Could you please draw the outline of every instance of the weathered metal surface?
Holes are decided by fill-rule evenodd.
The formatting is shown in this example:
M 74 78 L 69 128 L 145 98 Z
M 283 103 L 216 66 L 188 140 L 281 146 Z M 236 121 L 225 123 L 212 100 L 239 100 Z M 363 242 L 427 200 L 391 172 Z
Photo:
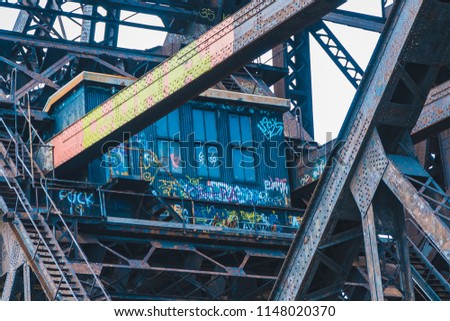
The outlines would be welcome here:
M 106 141 L 120 137 L 122 131 L 136 132 L 168 113 L 185 101 L 197 95 L 214 83 L 214 79 L 219 79 L 247 62 L 265 50 L 302 28 L 306 27 L 318 18 L 344 1 L 330 1 L 289 1 L 285 0 L 275 1 L 258 1 L 253 2 L 212 29 L 132 85 L 116 95 L 56 136 L 49 142 L 55 146 L 54 160 L 56 168 L 75 158 L 89 157 L 94 158 L 101 153 L 100 145 Z
M 57 85 L 52 81 L 46 77 L 40 74 L 28 69 L 22 65 L 9 60 L 4 57 L 0 56 L 0 61 L 5 63 L 18 70 L 24 73 L 31 78 L 34 78 L 50 87 L 54 88 L 55 89 L 59 89 L 59 86 Z
M 6 272 L 6 279 L 3 288 L 1 300 L 4 301 L 10 301 L 13 290 L 14 284 L 16 278 L 18 268 L 23 265 L 26 261 L 25 255 L 22 251 L 19 243 L 16 239 L 10 227 L 5 223 L 0 223 L 0 231 L 1 237 L 4 243 L 2 245 L 1 253 L 2 258 L 1 262 L 0 273 L 3 276 Z
M 287 110 L 290 106 L 290 100 L 275 97 L 255 95 L 251 94 L 241 93 L 223 90 L 213 89 L 209 89 L 199 95 L 199 97 L 229 101 L 236 102 L 241 102 L 253 104 L 270 107 L 279 107 Z
M 235 229 L 224 227 L 164 222 L 108 217 L 105 224 L 101 229 L 108 233 L 124 231 L 131 234 L 158 235 L 172 239 L 176 238 L 213 240 L 217 241 L 233 243 L 233 242 L 251 244 L 259 244 L 262 246 L 279 246 L 284 247 L 290 245 L 294 235 L 289 233 L 273 233 L 261 231 L 255 231 Z M 83 222 L 82 217 L 79 222 Z M 82 224 L 88 223 L 88 221 Z
M 411 135 L 414 141 L 418 142 L 428 136 L 436 133 L 450 125 L 450 80 L 432 89 L 429 95 L 425 106 L 416 125 L 413 129 Z
M 12 297 L 14 286 L 15 280 L 16 282 L 17 269 L 12 269 L 8 271 L 3 288 L 2 294 L 1 301 L 9 301 L 14 298 L 12 298 Z
M 293 71 L 280 84 L 275 86 L 275 92 L 278 96 L 282 88 L 285 92 L 283 95 L 290 99 L 294 108 L 293 112 L 298 119 L 297 122 L 301 124 L 301 129 L 306 135 L 299 131 L 294 127 L 294 135 L 298 136 L 302 139 L 306 139 L 314 136 L 313 98 L 312 91 L 310 39 L 309 32 L 304 31 L 295 35 L 287 40 L 285 49 L 277 47 L 273 52 L 274 56 L 274 63 L 282 63 L 281 67 L 287 67 Z M 291 138 L 296 136 L 287 136 Z
M 308 285 L 314 275 L 316 251 L 332 216 L 338 219 L 337 205 L 342 206 L 343 196 L 349 192 L 345 188 L 353 174 L 362 150 L 363 145 L 375 124 L 374 119 L 380 122 L 388 118 L 391 105 L 386 103 L 391 99 L 399 84 L 399 75 L 402 71 L 397 67 L 410 61 L 424 63 L 444 63 L 448 58 L 448 30 L 439 36 L 437 40 L 433 29 L 449 25 L 449 5 L 441 2 L 413 0 L 414 1 L 398 1 L 396 12 L 387 23 L 381 40 L 347 117 L 340 136 L 347 141 L 339 154 L 341 162 L 326 169 L 305 215 L 304 224 L 297 234 L 271 297 L 276 300 L 295 300 Z M 404 103 L 410 112 L 403 114 L 406 120 L 396 122 L 407 130 L 411 130 L 426 99 L 419 95 L 412 100 Z M 426 75 L 426 81 L 420 83 L 420 92 L 428 92 L 437 72 L 430 69 Z M 396 141 L 388 141 L 388 137 L 382 144 L 391 148 Z M 417 51 L 419 47 L 428 49 L 420 55 Z M 374 118 L 375 114 L 387 116 Z M 432 16 L 434 23 L 430 24 Z
M 79 275 L 85 275 L 89 276 L 92 273 L 89 268 L 85 263 L 74 262 L 70 262 L 71 266 L 76 274 Z M 91 267 L 95 274 L 95 275 L 99 276 L 101 274 L 102 268 L 100 264 L 92 263 L 90 263 Z
M 152 236 L 152 241 L 148 243 L 148 236 L 127 233 L 122 232 L 120 238 L 110 235 L 98 235 L 98 244 L 91 244 L 92 248 L 104 252 L 103 260 L 97 264 L 103 270 L 100 276 L 112 297 L 120 297 L 122 292 L 131 292 L 135 295 L 147 297 L 157 295 L 160 299 L 181 298 L 185 300 L 200 299 L 228 300 L 245 299 L 266 299 L 277 276 L 277 271 L 280 267 L 286 254 L 287 246 L 277 249 L 267 245 L 260 247 L 255 244 L 230 243 L 217 240 L 213 242 L 205 242 L 200 239 L 164 239 L 164 234 Z
M 441 154 L 441 158 L 443 161 L 442 165 L 442 169 L 444 174 L 445 189 L 447 194 L 450 194 L 450 129 L 447 129 L 439 134 L 439 141 Z
M 28 264 L 24 264 L 23 267 L 23 273 L 24 297 L 24 301 L 31 301 L 32 297 L 31 296 L 31 269 L 29 265 Z
M 158 63 L 163 62 L 166 56 L 152 53 L 148 53 L 144 51 L 130 49 L 116 48 L 109 48 L 101 45 L 81 43 L 51 38 L 38 37 L 30 35 L 21 34 L 4 30 L 0 30 L 0 40 L 7 42 L 30 46 L 64 50 L 70 53 L 88 54 L 98 56 L 104 55 L 109 57 L 113 57 L 125 59 L 133 59 L 137 61 L 148 61 Z
M 450 261 L 450 229 L 435 213 L 429 204 L 422 198 L 414 187 L 402 174 L 395 166 L 392 162 L 390 162 L 383 177 L 384 182 L 401 202 L 405 208 L 420 226 L 434 242 L 445 256 Z
M 381 274 L 379 262 L 379 256 L 377 242 L 377 235 L 375 227 L 375 221 L 373 208 L 371 204 L 365 212 L 361 212 L 363 229 L 365 250 L 366 258 L 366 262 L 368 273 L 368 281 L 370 289 L 372 301 L 383 301 L 384 298 L 383 293 L 383 284 L 381 278 Z
M 388 164 L 388 160 L 384 152 L 382 144 L 377 131 L 375 130 L 371 138 L 367 143 L 364 153 L 362 156 L 361 160 L 356 167 L 356 170 L 350 183 L 350 189 L 363 217 L 364 217 L 370 205 Z
M 364 74 L 364 72 L 356 61 L 346 49 L 344 46 L 327 26 L 324 22 L 320 22 L 311 29 L 311 34 L 345 76 L 348 79 L 355 89 L 358 88 Z
M 384 27 L 385 22 L 385 18 L 381 17 L 374 16 L 341 10 L 336 10 L 323 17 L 323 20 L 344 25 L 370 31 L 375 32 L 381 33 Z

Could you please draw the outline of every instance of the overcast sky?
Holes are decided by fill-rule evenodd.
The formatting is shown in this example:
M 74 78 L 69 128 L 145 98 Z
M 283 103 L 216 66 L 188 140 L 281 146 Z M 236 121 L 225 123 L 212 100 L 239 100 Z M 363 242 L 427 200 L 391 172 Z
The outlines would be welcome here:
M 336 137 L 355 93 L 355 89 L 316 42 L 311 38 L 313 97 L 315 139 L 321 143 L 326 142 L 326 132 L 331 133 L 332 137 Z M 327 23 L 331 29 L 362 68 L 365 69 L 378 39 L 379 34 L 335 24 Z M 119 37 L 119 46 L 138 49 L 146 49 L 163 44 L 165 33 L 146 30 L 137 30 L 133 28 L 121 26 Z M 381 0 L 349 0 L 341 9 L 381 16 Z M 17 14 L 17 10 L 0 8 L 0 29 L 12 30 Z M 80 35 L 80 27 L 64 17 L 63 24 L 68 38 L 72 39 Z M 128 20 L 135 22 L 148 22 L 150 18 L 156 23 L 160 23 L 159 19 L 146 15 L 137 15 Z M 102 35 L 103 28 L 102 24 L 97 24 L 97 34 Z M 64 8 L 76 8 L 76 3 L 65 3 Z M 123 12 L 121 17 L 127 17 L 131 13 Z

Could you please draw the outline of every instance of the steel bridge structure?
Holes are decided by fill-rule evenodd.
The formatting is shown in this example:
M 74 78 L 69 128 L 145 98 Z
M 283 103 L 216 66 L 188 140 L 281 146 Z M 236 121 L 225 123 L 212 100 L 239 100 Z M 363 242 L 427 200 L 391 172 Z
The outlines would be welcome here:
M 450 2 L 443 0 L 369 0 L 380 4 L 379 17 L 341 9 L 346 0 L 152 0 L 71 0 L 0 0 L 0 25 L 4 14 L 17 17 L 11 29 L 0 29 L 0 259 L 0 291 L 2 300 L 431 300 L 450 300 L 450 28 Z M 255 219 L 250 228 L 228 222 L 228 226 L 201 223 L 194 217 L 187 217 L 170 206 L 170 197 L 163 197 L 145 182 L 117 179 L 105 184 L 72 179 L 72 173 L 81 172 L 93 161 L 101 157 L 106 143 L 120 144 L 124 132 L 135 135 L 192 99 L 246 100 L 258 105 L 285 105 L 284 132 L 292 146 L 295 166 L 289 170 L 291 206 L 285 209 L 285 217 L 295 212 L 302 217 L 299 229 L 273 223 L 269 228 Z M 337 140 L 320 147 L 314 143 L 312 76 L 310 42 L 316 41 L 357 91 Z M 48 106 L 71 91 L 79 79 L 89 81 L 106 80 L 105 74 L 118 90 L 54 135 L 47 135 L 56 121 Z M 380 39 L 365 71 L 332 31 L 334 24 L 380 33 Z M 64 189 L 76 195 L 96 195 L 98 216 L 74 215 L 58 204 L 56 195 Z M 141 50 L 120 47 L 123 30 L 165 33 L 164 43 L 157 47 L 147 38 L 149 49 Z M 136 212 L 150 212 L 150 218 L 107 215 L 106 204 L 119 197 L 139 205 Z M 298 184 L 309 169 L 301 159 L 325 159 L 320 178 Z M 260 56 L 271 52 L 271 63 L 262 63 Z M 253 204 L 235 204 L 239 211 Z M 218 205 L 212 201 L 202 201 L 209 207 Z

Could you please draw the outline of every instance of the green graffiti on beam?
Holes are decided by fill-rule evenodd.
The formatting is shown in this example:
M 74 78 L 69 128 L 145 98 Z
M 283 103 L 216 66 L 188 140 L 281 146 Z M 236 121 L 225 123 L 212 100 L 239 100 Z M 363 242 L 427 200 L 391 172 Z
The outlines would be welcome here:
M 88 148 L 113 131 L 124 125 L 146 110 L 182 88 L 188 83 L 197 78 L 212 68 L 212 59 L 207 49 L 200 52 L 195 41 L 164 63 L 160 65 L 136 82 L 99 106 L 82 118 L 83 138 L 83 147 Z M 152 82 L 146 86 L 145 82 L 148 78 Z

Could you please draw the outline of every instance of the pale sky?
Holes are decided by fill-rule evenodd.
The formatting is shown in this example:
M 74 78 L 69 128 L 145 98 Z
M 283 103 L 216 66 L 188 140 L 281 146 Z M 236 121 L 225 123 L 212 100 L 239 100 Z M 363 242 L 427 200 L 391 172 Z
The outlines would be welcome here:
M 312 73 L 313 89 L 313 101 L 315 140 L 322 144 L 326 142 L 326 133 L 331 132 L 334 139 L 337 135 L 355 93 L 355 89 L 317 43 L 311 38 Z M 326 23 L 362 68 L 366 68 L 380 34 L 331 23 Z M 166 33 L 147 30 L 139 30 L 129 27 L 121 26 L 119 36 L 119 46 L 137 49 L 147 49 L 163 43 Z M 341 9 L 381 16 L 381 0 L 349 0 Z M 10 9 L 0 8 L 0 29 L 12 30 L 18 11 Z M 70 40 L 80 35 L 80 27 L 69 19 L 63 18 L 66 34 Z M 150 18 L 155 23 L 160 23 L 159 19 L 153 16 L 140 14 L 127 20 L 133 22 L 148 22 Z M 68 2 L 63 7 L 73 9 L 77 8 L 77 4 Z M 103 24 L 99 23 L 97 27 L 97 32 L 100 36 L 103 31 Z M 122 17 L 128 17 L 130 13 L 122 12 Z M 57 23 L 57 29 L 61 31 Z

